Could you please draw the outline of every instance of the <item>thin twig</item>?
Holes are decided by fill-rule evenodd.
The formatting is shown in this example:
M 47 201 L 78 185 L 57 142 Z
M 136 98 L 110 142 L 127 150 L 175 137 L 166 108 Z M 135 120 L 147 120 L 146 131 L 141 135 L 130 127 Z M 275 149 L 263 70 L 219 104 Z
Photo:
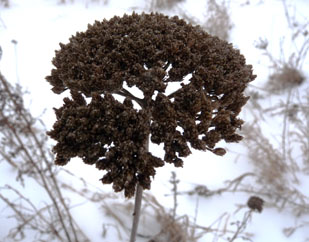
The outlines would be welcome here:
M 233 242 L 239 235 L 240 234 L 244 231 L 250 219 L 251 219 L 253 210 L 251 210 L 247 211 L 244 215 L 244 217 L 240 225 L 238 223 L 237 225 L 237 229 L 234 235 L 229 241 L 229 242 Z
M 27 159 L 31 164 L 36 171 L 40 178 L 42 185 L 48 194 L 53 203 L 58 215 L 60 222 L 68 240 L 72 242 L 70 234 L 73 233 L 75 241 L 78 241 L 76 232 L 71 222 L 69 223 L 72 227 L 72 232 L 70 233 L 67 228 L 66 224 L 64 221 L 65 217 L 69 217 L 69 219 L 72 219 L 65 204 L 64 200 L 61 194 L 60 190 L 57 189 L 57 181 L 53 178 L 54 184 L 53 188 L 48 179 L 48 178 L 43 171 L 43 167 L 38 167 L 43 163 L 38 163 L 33 160 L 33 157 L 25 146 L 18 132 L 14 126 L 6 119 L 4 119 L 5 124 L 9 129 L 15 138 L 18 144 L 17 144 L 23 151 Z M 18 116 L 25 122 L 28 133 L 30 133 L 33 139 L 35 140 L 36 146 L 40 151 L 42 157 L 40 157 L 47 166 L 50 172 L 50 177 L 53 177 L 53 172 L 50 167 L 50 163 L 46 157 L 40 141 L 38 140 L 31 127 L 33 123 L 29 119 L 24 113 L 24 108 L 20 104 L 15 101 L 14 95 L 11 91 L 5 78 L 0 74 L 0 79 L 3 85 L 5 91 L 8 95 L 9 98 L 13 103 L 15 107 L 20 107 L 15 110 L 18 110 Z M 52 191 L 55 187 L 61 202 L 65 209 L 68 213 L 65 215 L 62 213 L 57 200 L 55 196 Z

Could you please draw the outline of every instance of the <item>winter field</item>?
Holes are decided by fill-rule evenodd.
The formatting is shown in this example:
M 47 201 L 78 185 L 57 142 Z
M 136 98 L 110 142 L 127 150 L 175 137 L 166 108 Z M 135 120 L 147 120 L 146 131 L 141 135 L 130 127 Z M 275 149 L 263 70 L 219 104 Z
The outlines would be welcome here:
M 309 72 L 309 0 L 149 0 L 145 1 L 131 0 L 0 0 L 0 139 L 0 241 L 52 241 L 99 242 L 129 241 L 134 203 L 134 198 L 128 199 L 124 197 L 123 192 L 115 193 L 110 185 L 103 184 L 100 180 L 104 174 L 93 166 L 87 165 L 77 158 L 64 166 L 55 166 L 51 150 L 55 142 L 46 135 L 46 131 L 51 129 L 56 119 L 53 108 L 59 108 L 68 94 L 55 95 L 45 77 L 49 75 L 53 66 L 51 62 L 60 43 L 66 44 L 71 36 L 86 30 L 89 24 L 125 14 L 159 12 L 171 16 L 177 15 L 193 25 L 199 25 L 207 32 L 231 43 L 245 56 L 247 64 L 251 64 L 257 78 L 251 82 L 245 92 L 250 98 L 240 114 L 245 123 L 239 132 L 244 138 L 238 143 L 220 142 L 218 146 L 226 149 L 227 153 L 223 156 L 217 156 L 210 152 L 195 151 L 184 159 L 184 168 L 177 168 L 170 164 L 156 169 L 156 174 L 151 184 L 151 189 L 144 192 L 140 222 L 136 242 L 198 242 L 247 241 L 262 242 L 309 241 Z M 150 143 L 150 152 L 162 157 L 162 146 Z M 247 204 L 250 197 L 259 198 L 265 202 L 259 206 Z

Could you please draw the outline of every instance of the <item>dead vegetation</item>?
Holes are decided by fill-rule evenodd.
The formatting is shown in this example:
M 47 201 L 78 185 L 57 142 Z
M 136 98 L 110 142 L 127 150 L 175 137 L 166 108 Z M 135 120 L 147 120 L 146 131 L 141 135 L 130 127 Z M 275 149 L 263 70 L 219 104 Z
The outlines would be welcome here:
M 216 36 L 223 40 L 228 41 L 230 36 L 230 32 L 233 26 L 231 18 L 229 12 L 229 0 L 219 0 L 221 1 L 213 0 L 205 0 L 205 7 L 203 17 L 202 19 L 196 18 L 193 13 L 188 12 L 181 3 L 186 2 L 183 0 L 151 0 L 147 6 L 147 10 L 152 11 L 168 11 L 172 9 L 180 16 L 188 22 L 194 25 L 200 25 L 205 31 L 214 36 Z
M 172 175 L 171 182 L 172 190 L 171 195 L 174 201 L 174 207 L 170 212 L 149 193 L 144 194 L 143 214 L 141 220 L 156 219 L 152 222 L 157 226 L 156 234 L 138 234 L 139 238 L 143 238 L 148 242 L 181 241 L 195 242 L 207 234 L 211 234 L 214 242 L 223 239 L 229 241 L 245 240 L 252 241 L 252 235 L 245 230 L 254 215 L 252 208 L 248 210 L 245 204 L 238 207 L 244 211 L 242 219 L 233 222 L 230 214 L 226 212 L 220 215 L 216 221 L 208 226 L 196 224 L 194 220 L 186 215 L 178 215 L 177 210 L 179 196 L 197 196 L 206 198 L 227 193 L 243 193 L 264 198 L 266 208 L 275 208 L 280 212 L 290 212 L 295 218 L 295 225 L 284 228 L 283 233 L 289 237 L 299 230 L 308 229 L 309 199 L 303 190 L 301 178 L 309 175 L 309 90 L 303 91 L 299 88 L 307 81 L 303 65 L 306 59 L 309 45 L 308 34 L 308 23 L 302 24 L 292 20 L 285 1 L 283 1 L 292 31 L 292 41 L 300 37 L 303 41 L 297 51 L 289 55 L 287 59 L 282 56 L 275 57 L 268 48 L 268 40 L 260 40 L 257 45 L 269 59 L 272 64 L 270 68 L 271 72 L 267 85 L 266 92 L 254 89 L 250 93 L 250 108 L 253 120 L 250 124 L 243 126 L 244 144 L 248 149 L 248 160 L 253 168 L 253 172 L 249 172 L 226 182 L 224 186 L 213 190 L 204 185 L 199 185 L 190 191 L 179 191 L 176 174 Z M 1 137 L 0 154 L 2 162 L 7 162 L 16 172 L 19 184 L 25 184 L 25 180 L 32 179 L 43 189 L 48 196 L 48 200 L 43 202 L 44 206 L 37 206 L 19 187 L 15 187 L 11 184 L 1 187 L 0 199 L 11 209 L 16 225 L 12 230 L 8 231 L 7 237 L 13 240 L 27 238 L 27 231 L 31 230 L 36 232 L 37 238 L 49 240 L 56 239 L 60 241 L 73 241 L 77 236 L 79 241 L 88 241 L 70 213 L 70 206 L 67 202 L 67 198 L 62 195 L 61 189 L 76 193 L 94 203 L 101 205 L 107 216 L 115 220 L 115 224 L 103 224 L 103 234 L 106 238 L 112 226 L 117 232 L 119 240 L 124 239 L 123 233 L 130 230 L 124 222 L 124 217 L 130 217 L 133 205 L 129 202 L 125 203 L 117 203 L 117 196 L 99 191 L 90 189 L 84 181 L 85 186 L 83 190 L 76 190 L 69 185 L 57 180 L 57 171 L 52 164 L 53 158 L 46 144 L 44 128 L 30 114 L 22 105 L 22 92 L 20 86 L 13 87 L 1 76 L 0 96 L 1 112 L 0 121 Z M 271 124 L 274 118 L 282 124 L 280 133 L 270 135 L 264 127 Z M 278 102 L 265 105 L 265 98 L 274 93 L 285 94 Z M 12 200 L 6 196 L 8 190 L 16 196 L 17 200 Z M 228 36 L 229 27 L 223 31 L 222 36 Z M 188 15 L 187 19 L 192 22 L 197 23 L 193 18 Z M 230 26 L 230 21 L 223 26 Z M 278 142 L 273 142 L 273 135 Z M 116 213 L 117 209 L 123 213 Z M 221 30 L 220 25 L 217 29 Z
M 178 4 L 182 2 L 184 2 L 184 0 L 151 0 L 149 4 L 149 7 L 150 11 L 166 10 L 169 9 L 173 8 Z
M 297 21 L 295 16 L 291 16 L 286 1 L 282 1 L 284 8 L 288 24 L 292 34 L 291 41 L 296 47 L 287 60 L 283 58 L 286 54 L 281 43 L 281 53 L 279 58 L 275 58 L 268 49 L 268 40 L 260 40 L 258 46 L 268 58 L 272 64 L 271 67 L 272 73 L 269 78 L 267 85 L 264 89 L 264 93 L 253 91 L 251 97 L 252 101 L 250 110 L 254 119 L 251 123 L 244 126 L 243 131 L 246 136 L 245 144 L 249 149 L 249 157 L 255 166 L 258 179 L 258 183 L 263 185 L 264 191 L 273 191 L 281 197 L 289 197 L 288 201 L 295 203 L 298 201 L 305 205 L 304 201 L 309 199 L 299 190 L 295 189 L 300 182 L 298 178 L 301 173 L 308 173 L 309 131 L 309 89 L 301 88 L 306 80 L 304 72 L 302 68 L 307 56 L 309 48 L 309 36 L 307 36 L 309 21 L 302 24 Z M 276 134 L 277 142 L 270 142 L 270 137 L 263 129 L 266 125 L 271 126 L 271 119 L 275 119 L 281 123 L 281 132 Z M 276 98 L 276 102 L 265 105 L 267 101 L 265 97 L 278 90 L 286 92 L 280 98 Z
M 138 234 L 138 238 L 148 242 L 164 242 L 168 241 L 175 242 L 195 242 L 204 240 L 206 235 L 214 241 L 218 241 L 225 240 L 231 242 L 237 239 L 241 239 L 245 241 L 251 241 L 253 234 L 246 232 L 246 227 L 251 221 L 254 212 L 256 211 L 260 212 L 262 210 L 263 202 L 259 197 L 252 197 L 248 200 L 248 204 L 239 205 L 234 213 L 243 213 L 239 220 L 233 220 L 232 214 L 225 212 L 219 215 L 217 219 L 208 225 L 201 225 L 196 223 L 196 218 L 193 218 L 186 214 L 180 215 L 176 212 L 177 204 L 176 199 L 180 196 L 184 196 L 186 192 L 177 192 L 178 183 L 175 172 L 172 175 L 170 182 L 172 187 L 170 196 L 174 198 L 174 207 L 170 210 L 164 207 L 151 193 L 143 193 L 143 203 L 141 219 L 141 224 L 142 230 Z M 110 203 L 102 206 L 107 215 L 113 217 L 116 222 L 118 228 L 128 232 L 130 229 L 125 222 L 124 218 L 129 217 L 133 207 L 133 203 L 129 201 L 125 203 L 116 201 L 110 201 Z M 192 195 L 194 195 L 194 191 L 186 193 Z M 200 192 L 199 196 L 203 196 Z M 252 204 L 252 199 L 254 200 Z
M 219 1 L 215 0 L 208 0 L 207 3 L 206 11 L 204 15 L 204 19 L 202 25 L 203 28 L 210 34 L 218 37 L 221 39 L 228 41 L 229 39 L 229 34 L 233 26 L 231 18 L 229 12 L 229 5 L 228 1 L 224 0 Z
M 306 62 L 309 48 L 308 21 L 300 22 L 291 12 L 291 6 L 287 5 L 286 0 L 282 2 L 291 35 L 286 37 L 285 41 L 290 41 L 295 48 L 289 49 L 284 48 L 284 41 L 280 41 L 280 53 L 279 57 L 272 54 L 267 39 L 260 39 L 256 45 L 270 61 L 270 75 L 265 87 L 251 90 L 249 94 L 251 97 L 248 109 L 254 120 L 242 127 L 244 139 L 243 143 L 248 149 L 248 160 L 252 166 L 252 171 L 244 174 L 226 183 L 224 187 L 213 190 L 204 185 L 198 185 L 193 190 L 177 193 L 184 195 L 197 195 L 206 198 L 227 193 L 244 193 L 264 197 L 267 208 L 275 208 L 280 212 L 287 212 L 294 216 L 296 221 L 295 225 L 288 225 L 282 232 L 289 237 L 298 230 L 308 228 L 309 197 L 304 190 L 304 178 L 308 176 L 309 152 L 309 90 L 306 86 L 307 78 L 303 66 Z M 281 124 L 279 129 L 272 124 Z M 275 102 L 266 100 L 274 98 Z M 281 94 L 282 96 L 276 96 L 272 94 Z M 287 54 L 287 50 L 292 51 Z
M 30 230 L 34 232 L 34 238 L 45 239 L 50 241 L 56 239 L 59 241 L 88 241 L 80 229 L 70 213 L 69 205 L 61 190 L 57 175 L 58 171 L 53 164 L 53 156 L 49 150 L 47 143 L 46 135 L 39 119 L 33 118 L 29 112 L 24 106 L 22 97 L 23 93 L 20 86 L 12 86 L 0 72 L 0 129 L 1 133 L 0 154 L 0 161 L 5 162 L 10 166 L 17 175 L 16 177 L 17 183 L 12 182 L 0 187 L 0 198 L 13 212 L 12 217 L 17 225 L 8 232 L 7 237 L 14 241 L 25 239 L 28 231 Z M 40 206 L 32 201 L 31 197 L 27 196 L 27 190 L 24 184 L 31 179 L 37 187 L 36 189 L 40 189 L 47 199 Z
M 53 164 L 53 156 L 49 151 L 44 128 L 38 119 L 33 118 L 23 105 L 22 91 L 19 86 L 12 87 L 1 74 L 0 92 L 1 108 L 0 124 L 1 132 L 1 162 L 6 162 L 17 174 L 17 183 L 11 183 L 1 187 L 0 198 L 11 211 L 11 217 L 15 222 L 15 226 L 7 233 L 6 238 L 15 241 L 29 239 L 29 231 L 35 232 L 33 239 L 44 241 L 90 241 L 78 226 L 71 213 L 68 197 L 63 196 L 63 190 L 76 194 L 92 202 L 101 206 L 106 216 L 113 218 L 114 224 L 103 223 L 102 235 L 104 239 L 111 230 L 116 230 L 119 240 L 125 240 L 124 236 L 130 229 L 125 221 L 130 217 L 133 205 L 130 201 L 124 202 L 117 202 L 118 196 L 89 187 L 86 181 L 67 172 L 74 179 L 78 179 L 83 185 L 83 189 L 76 189 L 70 185 L 58 179 L 58 171 Z M 168 210 L 158 202 L 154 196 L 148 193 L 144 194 L 144 203 L 141 221 L 146 221 L 144 225 L 150 227 L 150 234 L 139 233 L 138 237 L 143 238 L 150 242 L 181 241 L 196 242 L 207 234 L 213 234 L 214 238 L 249 238 L 253 235 L 245 233 L 244 229 L 252 214 L 251 210 L 245 213 L 242 221 L 232 222 L 229 213 L 223 214 L 209 226 L 199 225 L 187 215 L 177 215 L 177 196 L 181 195 L 177 188 L 179 181 L 173 172 L 170 182 L 172 187 L 172 194 L 174 201 L 174 206 L 173 210 Z M 42 200 L 38 203 L 26 192 L 27 182 L 30 178 L 47 196 L 42 196 Z M 231 222 L 235 228 L 227 226 Z M 153 227 L 158 227 L 154 234 Z M 25 186 L 21 189 L 19 183 Z M 16 199 L 11 199 L 13 194 Z M 7 196 L 8 192 L 12 194 Z
M 86 6 L 90 3 L 100 3 L 107 4 L 108 2 L 108 0 L 82 0 L 85 2 Z M 77 0 L 58 0 L 60 2 L 58 3 L 64 4 L 73 3 Z
M 296 224 L 282 230 L 286 236 L 290 236 L 297 230 L 308 226 L 309 205 L 309 198 L 303 188 L 308 174 L 309 146 L 309 89 L 306 84 L 307 80 L 303 65 L 306 61 L 309 48 L 309 40 L 308 31 L 309 21 L 306 20 L 302 23 L 290 14 L 292 6 L 288 6 L 286 1 L 282 1 L 290 33 L 290 41 L 295 48 L 289 53 L 286 52 L 291 50 L 284 48 L 284 42 L 280 41 L 280 57 L 275 57 L 268 48 L 268 41 L 260 39 L 257 47 L 262 50 L 269 60 L 271 64 L 270 68 L 271 72 L 268 81 L 263 89 L 257 89 L 251 92 L 251 100 L 249 108 L 251 114 L 253 118 L 252 122 L 245 125 L 242 130 L 243 134 L 246 138 L 243 142 L 248 149 L 248 158 L 254 169 L 256 186 L 244 185 L 243 189 L 255 194 L 259 194 L 267 199 L 267 205 L 282 211 L 291 213 L 295 218 Z M 281 125 L 275 127 L 274 122 Z M 281 93 L 281 96 L 273 95 Z M 287 60 L 284 56 L 288 56 Z
M 193 16 L 184 9 L 179 9 L 179 14 L 190 23 L 194 25 L 200 25 L 205 31 L 214 36 L 218 37 L 223 40 L 229 41 L 230 36 L 230 32 L 233 26 L 231 18 L 229 12 L 229 5 L 228 1 L 224 0 L 220 1 L 212 0 L 206 0 L 206 6 L 203 19 L 199 19 Z
M 262 52 L 268 59 L 270 63 L 270 69 L 271 73 L 267 83 L 265 89 L 271 92 L 280 93 L 285 90 L 289 90 L 292 88 L 298 87 L 303 84 L 306 80 L 304 72 L 302 69 L 309 50 L 309 22 L 307 19 L 303 20 L 298 19 L 298 17 L 295 13 L 295 11 L 291 14 L 293 6 L 289 6 L 286 0 L 282 0 L 282 2 L 289 31 L 289 35 L 284 37 L 279 41 L 280 51 L 279 56 L 273 55 L 271 50 L 269 50 L 269 43 L 267 39 L 259 39 L 256 44 L 256 48 L 260 49 Z M 287 46 L 291 46 L 288 49 Z
M 304 74 L 302 70 L 303 59 L 306 58 L 306 55 L 309 49 L 309 41 L 304 42 L 299 53 L 293 52 L 287 60 L 284 59 L 284 55 L 282 55 L 278 58 L 274 57 L 268 49 L 268 41 L 261 39 L 256 43 L 256 48 L 262 50 L 264 55 L 268 58 L 271 64 L 270 69 L 271 73 L 268 80 L 267 85 L 265 89 L 275 93 L 280 93 L 285 90 L 288 90 L 292 88 L 297 87 L 304 83 L 305 79 L 306 79 Z M 282 53 L 284 48 L 281 48 L 281 54 Z M 280 45 L 282 47 L 283 43 L 281 41 Z
M 298 222 L 296 223 L 305 224 L 309 214 L 309 198 L 304 191 L 303 186 L 304 178 L 308 175 L 309 133 L 309 90 L 307 89 L 303 94 L 303 96 L 299 96 L 299 90 L 290 90 L 285 101 L 282 101 L 277 105 L 270 107 L 264 107 L 254 111 L 254 116 L 264 117 L 263 122 L 260 118 L 245 126 L 243 130 L 246 139 L 244 143 L 248 148 L 249 161 L 253 166 L 255 170 L 255 181 L 257 185 L 254 187 L 247 186 L 247 191 L 267 197 L 268 205 L 278 209 L 278 211 L 288 211 L 293 214 Z M 261 128 L 271 124 L 270 119 L 281 119 L 282 124 L 281 129 L 281 134 L 277 133 L 267 133 Z M 277 143 L 270 142 L 272 134 L 276 137 Z M 296 226 L 295 229 L 289 229 L 290 232 L 304 226 Z
M 0 0 L 0 5 L 4 6 L 5 7 L 9 7 L 10 3 L 9 5 L 9 0 Z

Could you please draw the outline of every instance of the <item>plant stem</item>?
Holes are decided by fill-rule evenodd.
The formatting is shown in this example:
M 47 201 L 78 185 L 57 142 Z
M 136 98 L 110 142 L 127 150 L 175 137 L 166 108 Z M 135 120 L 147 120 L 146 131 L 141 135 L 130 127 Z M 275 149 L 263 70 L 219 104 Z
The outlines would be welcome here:
M 135 196 L 135 200 L 133 216 L 133 220 L 132 227 L 131 231 L 130 242 L 135 242 L 136 240 L 137 231 L 138 227 L 140 214 L 142 201 L 143 188 L 138 182 L 136 189 Z M 149 150 L 149 135 L 145 143 L 145 148 L 148 153 Z
M 137 187 L 135 196 L 135 200 L 133 216 L 133 222 L 131 232 L 130 242 L 135 242 L 136 238 L 137 231 L 138 227 L 139 220 L 141 207 L 142 202 L 142 198 L 143 190 L 142 186 L 138 184 Z

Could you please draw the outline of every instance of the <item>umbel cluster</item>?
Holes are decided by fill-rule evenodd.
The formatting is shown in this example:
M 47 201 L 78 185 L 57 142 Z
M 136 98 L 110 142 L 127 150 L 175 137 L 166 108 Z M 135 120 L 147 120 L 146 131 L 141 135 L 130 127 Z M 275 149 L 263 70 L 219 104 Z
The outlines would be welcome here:
M 216 144 L 221 140 L 228 142 L 239 142 L 242 137 L 235 132 L 244 122 L 237 117 L 248 98 L 242 94 L 248 83 L 255 79 L 250 65 L 246 65 L 244 57 L 230 44 L 206 33 L 199 26 L 195 27 L 176 17 L 170 18 L 161 14 L 134 14 L 116 17 L 89 25 L 85 32 L 79 32 L 70 38 L 68 44 L 61 44 L 52 62 L 55 67 L 46 79 L 53 86 L 52 91 L 57 94 L 69 90 L 72 98 L 64 98 L 64 103 L 62 107 L 55 109 L 57 120 L 48 135 L 58 142 L 53 148 L 57 165 L 65 165 L 74 157 L 80 157 L 86 164 L 95 164 L 98 169 L 107 171 L 102 179 L 102 183 L 112 183 L 115 191 L 124 191 L 126 197 L 133 196 L 137 182 L 145 189 L 150 189 L 151 177 L 155 175 L 155 168 L 164 166 L 165 162 L 171 163 L 178 167 L 184 166 L 182 158 L 188 156 L 193 148 L 199 150 L 208 150 L 218 155 L 223 155 L 226 151 L 222 148 L 216 148 Z M 155 156 L 148 150 L 148 139 L 154 144 L 163 144 L 165 154 L 163 159 Z M 167 85 L 177 82 L 180 89 L 166 93 Z M 129 87 L 137 87 L 143 94 L 143 98 L 134 96 Z M 123 96 L 124 100 L 120 101 L 115 98 L 115 94 Z

